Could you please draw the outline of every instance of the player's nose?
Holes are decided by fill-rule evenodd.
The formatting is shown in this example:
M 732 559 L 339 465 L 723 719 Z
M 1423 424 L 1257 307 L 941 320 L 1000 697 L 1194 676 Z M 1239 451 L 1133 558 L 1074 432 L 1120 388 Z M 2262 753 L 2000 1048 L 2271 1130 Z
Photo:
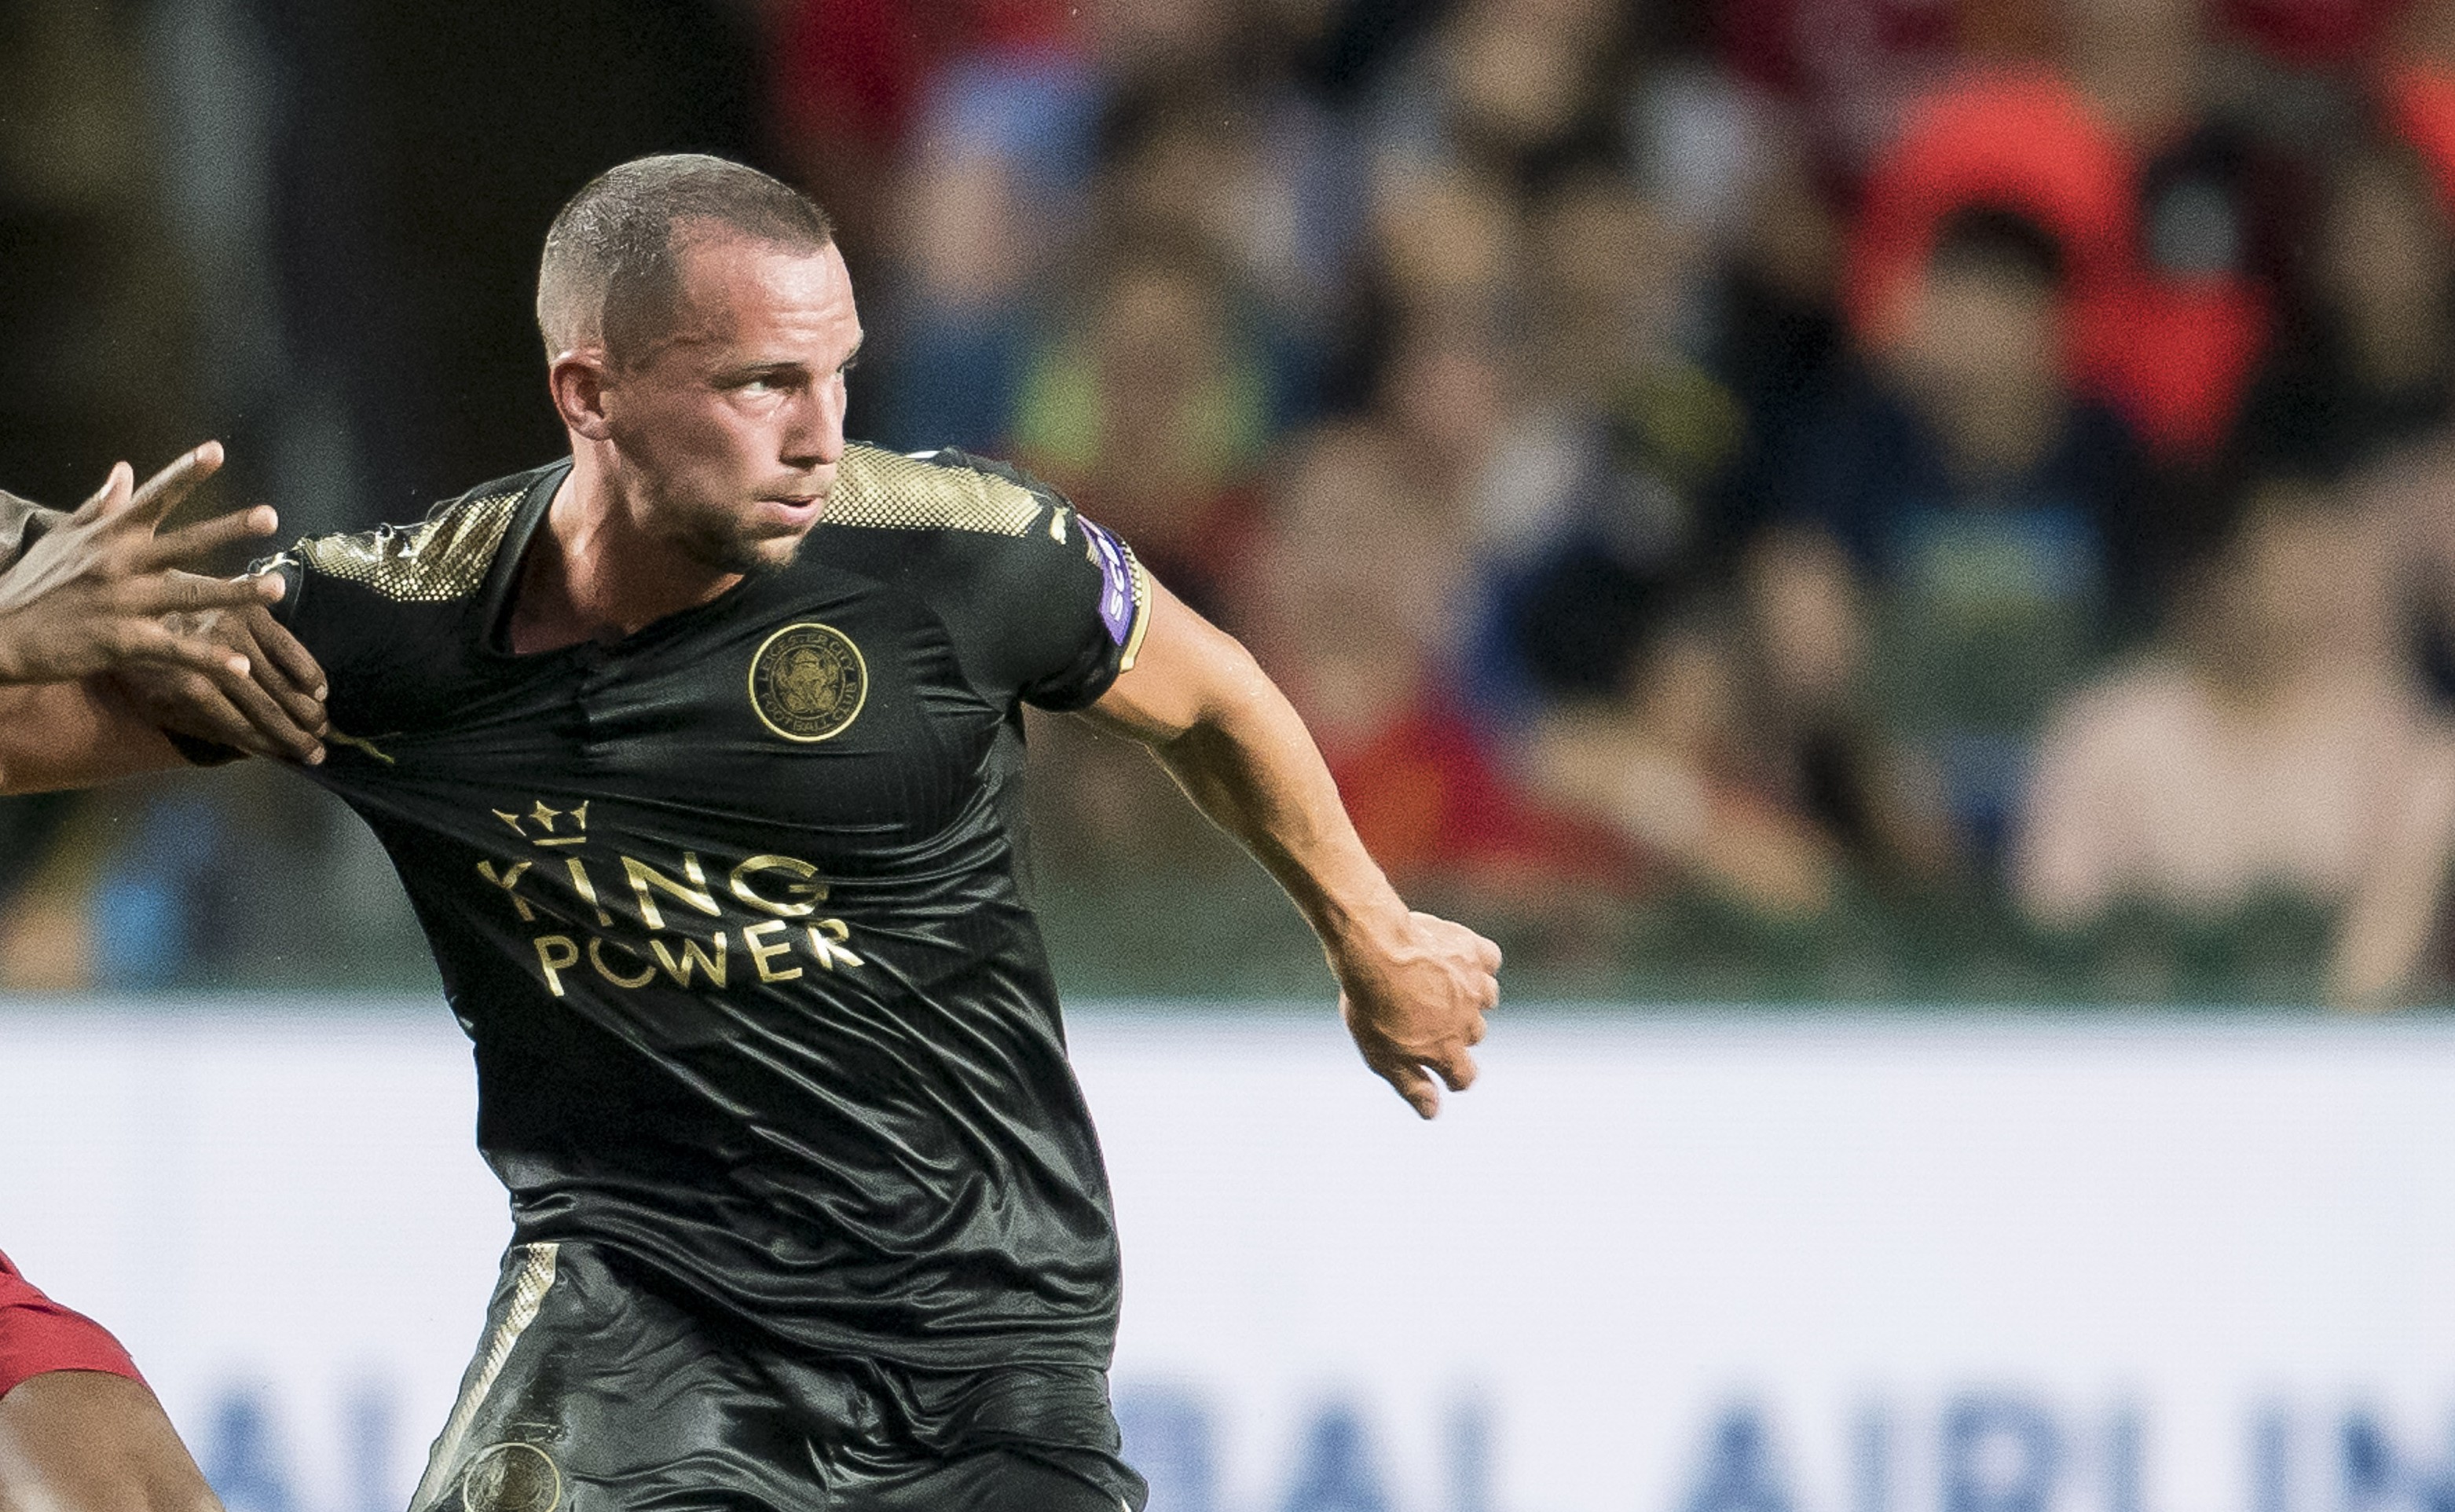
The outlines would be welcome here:
M 844 406 L 822 392 L 793 407 L 795 413 L 781 441 L 781 460 L 799 471 L 838 463 L 845 449 Z

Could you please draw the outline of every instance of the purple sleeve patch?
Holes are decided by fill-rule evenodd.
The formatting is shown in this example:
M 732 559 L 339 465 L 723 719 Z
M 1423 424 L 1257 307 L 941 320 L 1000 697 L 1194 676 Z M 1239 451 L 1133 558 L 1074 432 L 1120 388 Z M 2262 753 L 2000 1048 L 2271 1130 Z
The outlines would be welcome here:
M 1129 639 L 1138 612 L 1136 576 L 1127 548 L 1109 532 L 1078 514 L 1076 518 L 1084 533 L 1090 560 L 1100 569 L 1103 580 L 1099 603 L 1100 616 L 1113 642 L 1123 648 Z

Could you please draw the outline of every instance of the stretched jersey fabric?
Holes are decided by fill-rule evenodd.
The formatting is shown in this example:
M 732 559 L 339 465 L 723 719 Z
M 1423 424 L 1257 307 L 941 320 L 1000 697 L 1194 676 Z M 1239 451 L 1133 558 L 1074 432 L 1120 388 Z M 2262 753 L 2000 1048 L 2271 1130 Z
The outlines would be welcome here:
M 1095 700 L 1131 661 L 1145 626 L 1149 584 L 1126 546 L 1021 474 L 950 452 L 918 458 L 855 446 L 797 560 L 617 642 L 513 655 L 503 635 L 521 561 L 569 462 L 477 488 L 413 529 L 307 540 L 274 561 L 289 581 L 280 613 L 330 675 L 331 756 L 313 775 L 370 822 L 396 863 L 476 1054 L 481 1150 L 511 1194 L 518 1242 L 587 1240 L 714 1313 L 794 1347 L 936 1367 L 1108 1362 L 1120 1285 L 1109 1194 L 1091 1122 L 1068 1064 L 1053 983 L 1034 919 L 1018 889 L 1023 702 L 1067 710 Z
M 35 1375 L 63 1370 L 96 1371 L 143 1380 L 127 1352 L 108 1331 L 89 1318 L 54 1302 L 19 1273 L 4 1255 L 0 1255 L 0 1397 Z
M 0 570 L 6 570 L 45 531 L 66 517 L 61 512 L 48 509 L 0 490 Z

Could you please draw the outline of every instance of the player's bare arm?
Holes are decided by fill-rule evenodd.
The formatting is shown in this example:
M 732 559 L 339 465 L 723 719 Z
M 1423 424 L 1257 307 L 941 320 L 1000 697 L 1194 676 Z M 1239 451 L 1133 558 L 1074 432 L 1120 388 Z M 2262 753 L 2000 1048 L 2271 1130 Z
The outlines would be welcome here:
M 1090 716 L 1146 743 L 1197 806 L 1242 842 L 1286 889 L 1321 940 L 1341 990 L 1341 1013 L 1366 1062 L 1427 1119 L 1439 1110 L 1435 1075 L 1453 1091 L 1464 1091 L 1476 1076 L 1471 1048 L 1485 1037 L 1485 1013 L 1497 1003 L 1500 948 L 1465 926 L 1408 908 L 1362 845 L 1344 809 L 1333 780 L 1297 713 L 1244 647 L 1154 582 L 1148 628 L 1136 663 L 1088 712 Z
M 151 1391 L 135 1380 L 93 1370 L 56 1370 L 34 1376 L 0 1397 L 0 1512 L 219 1512 L 220 1505 Z
M 53 520 L 0 576 L 0 791 L 23 792 L 88 785 L 132 772 L 176 765 L 179 758 L 156 727 L 171 728 L 250 754 L 314 761 L 320 756 L 322 675 L 310 655 L 267 612 L 283 590 L 276 576 L 219 579 L 185 570 L 234 543 L 274 533 L 278 519 L 267 507 L 240 511 L 164 534 L 160 521 L 222 464 L 222 448 L 207 442 L 136 488 L 124 463 L 79 511 Z

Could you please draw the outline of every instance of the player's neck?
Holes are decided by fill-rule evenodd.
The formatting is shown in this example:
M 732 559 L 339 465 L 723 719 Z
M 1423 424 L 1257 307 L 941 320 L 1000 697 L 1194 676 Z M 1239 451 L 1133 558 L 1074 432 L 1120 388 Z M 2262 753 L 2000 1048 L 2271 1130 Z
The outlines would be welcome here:
M 670 543 L 640 531 L 611 480 L 582 454 L 559 488 L 524 556 L 508 626 L 509 646 L 516 655 L 546 652 L 587 641 L 617 641 L 668 615 L 713 600 L 741 581 L 740 575 L 723 573 L 679 553 Z

